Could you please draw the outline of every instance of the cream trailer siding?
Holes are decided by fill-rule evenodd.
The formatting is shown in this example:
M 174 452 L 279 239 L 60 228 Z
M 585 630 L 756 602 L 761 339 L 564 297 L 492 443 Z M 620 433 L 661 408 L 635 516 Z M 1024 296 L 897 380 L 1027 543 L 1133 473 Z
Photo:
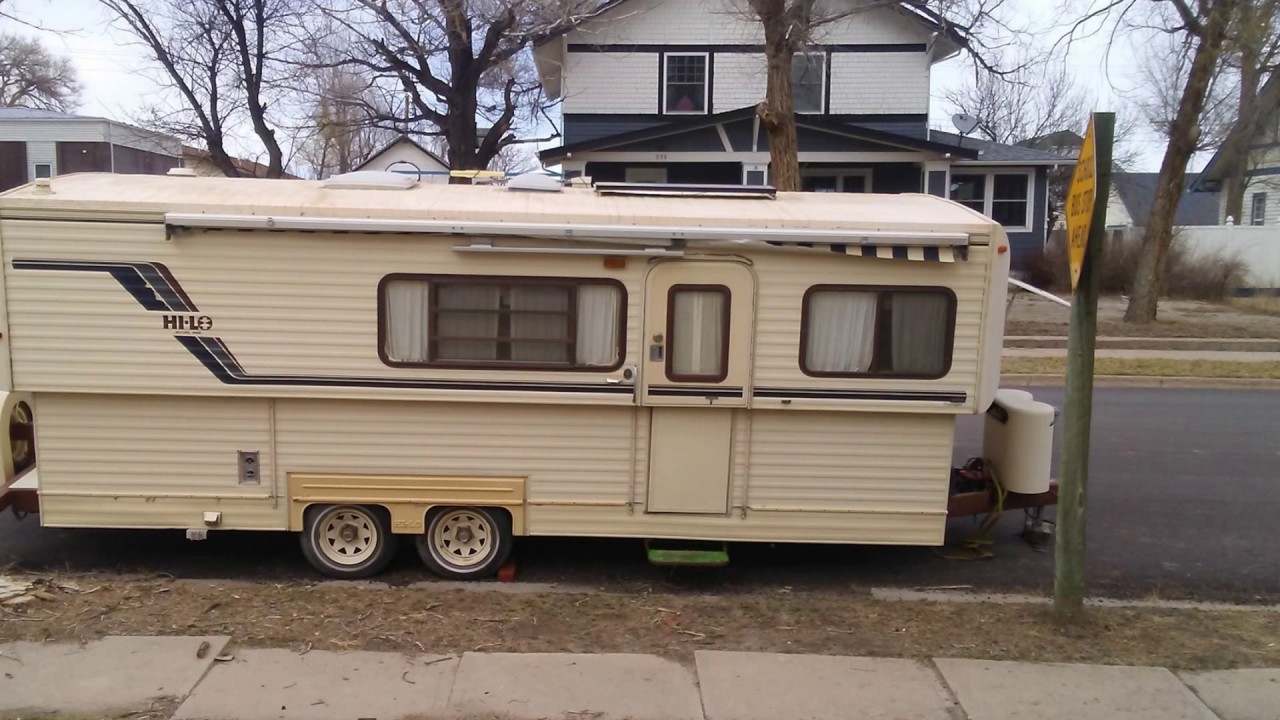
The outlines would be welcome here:
M 299 496 L 300 478 L 356 478 L 344 491 L 435 478 L 469 489 L 503 491 L 515 532 L 530 534 L 778 541 L 938 544 L 944 536 L 954 416 L 985 410 L 998 373 L 1008 240 L 994 222 L 950 201 L 923 196 L 779 194 L 776 199 L 611 196 L 586 190 L 526 194 L 497 187 L 422 185 L 406 191 L 334 189 L 314 181 L 77 175 L 55 178 L 46 193 L 29 186 L 0 195 L 4 306 L 8 325 L 0 349 L 12 359 L 12 389 L 34 395 L 44 524 L 57 526 L 203 528 L 205 513 L 220 513 L 217 528 L 301 530 L 302 503 L 336 501 Z M 559 369 L 393 366 L 380 357 L 380 284 L 392 274 L 604 280 L 620 289 L 620 361 L 616 367 Z M 802 371 L 800 329 L 806 292 L 818 285 L 940 289 L 956 311 L 949 366 L 940 378 L 811 376 Z M 719 326 L 727 365 L 720 380 L 702 370 L 682 381 L 663 364 L 677 334 L 676 291 L 701 282 L 729 293 Z M 658 507 L 677 474 L 662 474 L 685 458 L 712 468 L 716 502 Z M 700 411 L 720 431 L 714 453 L 702 454 L 698 435 L 671 439 L 670 417 L 695 427 Z M 417 498 L 391 513 L 399 533 L 422 532 L 424 512 L 440 500 Z M 822 248 L 895 241 L 892 254 L 841 254 Z M 259 453 L 260 480 L 241 482 L 241 453 Z

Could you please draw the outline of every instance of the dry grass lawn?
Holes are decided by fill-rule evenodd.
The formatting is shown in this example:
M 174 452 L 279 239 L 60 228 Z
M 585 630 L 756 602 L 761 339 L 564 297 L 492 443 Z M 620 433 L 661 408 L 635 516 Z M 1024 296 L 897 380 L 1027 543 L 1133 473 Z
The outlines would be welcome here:
M 1246 362 L 1170 359 L 1131 359 L 1102 357 L 1095 360 L 1095 375 L 1169 377 L 1276 379 L 1280 379 L 1280 362 Z M 1002 363 L 1002 369 L 1005 374 L 1039 374 L 1060 375 L 1065 372 L 1066 357 L 1005 357 Z
M 234 646 L 375 650 L 454 654 L 471 651 L 536 652 L 625 652 L 654 653 L 689 662 L 695 649 L 712 649 L 907 657 L 960 657 L 1164 666 L 1199 669 L 1280 666 L 1280 612 L 1262 610 L 1216 611 L 1091 608 L 1080 625 L 1063 630 L 1052 623 L 1047 606 L 880 601 L 854 590 L 815 593 L 782 591 L 720 595 L 631 593 L 522 593 L 336 583 L 316 585 L 76 578 L 87 593 L 62 593 L 17 607 L 0 606 L 0 640 L 77 641 L 118 634 L 230 635 Z
M 1245 298 L 1234 298 L 1230 301 L 1230 305 L 1245 312 L 1280 317 L 1280 297 L 1274 296 L 1257 296 Z

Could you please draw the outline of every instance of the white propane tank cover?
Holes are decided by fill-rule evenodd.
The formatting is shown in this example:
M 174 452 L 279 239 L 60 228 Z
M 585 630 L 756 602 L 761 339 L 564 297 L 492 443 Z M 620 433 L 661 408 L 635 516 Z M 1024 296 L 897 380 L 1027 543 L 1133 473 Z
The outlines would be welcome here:
M 1000 482 L 1007 491 L 1024 494 L 1035 494 L 1047 492 L 1050 484 L 1054 425 L 1056 412 L 1053 406 L 1034 400 L 1029 392 L 1018 390 L 1002 389 L 997 391 L 994 401 L 985 418 L 983 455 L 993 466 Z

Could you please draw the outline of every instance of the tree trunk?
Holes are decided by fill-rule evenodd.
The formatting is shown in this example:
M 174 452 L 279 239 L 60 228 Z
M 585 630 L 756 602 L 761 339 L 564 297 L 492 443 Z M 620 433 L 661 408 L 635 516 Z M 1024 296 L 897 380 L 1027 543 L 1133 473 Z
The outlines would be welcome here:
M 1196 46 L 1191 67 L 1173 120 L 1168 129 L 1168 141 L 1157 183 L 1155 200 L 1145 225 L 1145 233 L 1134 278 L 1133 292 L 1124 316 L 1125 322 L 1148 323 L 1155 321 L 1163 283 L 1167 254 L 1173 238 L 1173 222 L 1182 194 L 1187 163 L 1197 147 L 1199 136 L 1199 120 L 1205 106 L 1208 87 L 1217 66 L 1235 0 L 1219 0 L 1203 20 L 1203 31 Z
M 767 73 L 766 100 L 757 106 L 757 112 L 767 132 L 773 184 L 778 191 L 791 192 L 801 191 L 798 157 L 798 141 L 794 110 L 791 66 L 794 51 L 785 36 L 773 41 L 766 39 Z
M 1252 2 L 1245 2 L 1241 7 L 1238 32 L 1241 36 L 1239 57 L 1241 70 L 1238 114 L 1236 123 L 1226 140 L 1226 156 L 1235 160 L 1228 165 L 1228 173 L 1225 179 L 1225 214 L 1234 218 L 1237 225 L 1247 222 L 1243 216 L 1244 197 L 1247 183 L 1247 171 L 1249 155 L 1249 145 L 1253 142 L 1259 118 L 1257 96 L 1260 82 L 1259 53 L 1259 29 L 1255 24 Z

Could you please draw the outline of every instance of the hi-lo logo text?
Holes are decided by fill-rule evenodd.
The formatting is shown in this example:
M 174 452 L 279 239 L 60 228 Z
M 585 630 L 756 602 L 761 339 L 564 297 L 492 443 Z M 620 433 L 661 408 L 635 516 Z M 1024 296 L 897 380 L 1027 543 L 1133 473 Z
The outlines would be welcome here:
M 165 314 L 163 318 L 163 329 L 184 332 L 198 332 L 211 330 L 213 326 L 213 319 L 206 315 L 187 315 Z

